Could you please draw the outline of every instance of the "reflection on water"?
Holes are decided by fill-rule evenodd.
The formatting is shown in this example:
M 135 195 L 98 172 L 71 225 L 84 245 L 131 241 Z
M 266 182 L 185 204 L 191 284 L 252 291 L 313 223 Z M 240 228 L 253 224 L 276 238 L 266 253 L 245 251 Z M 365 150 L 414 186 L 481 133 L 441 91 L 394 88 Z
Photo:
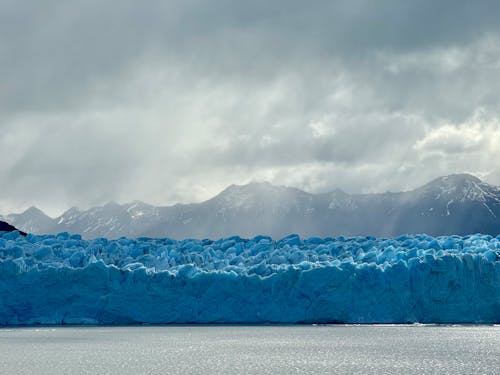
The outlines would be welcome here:
M 194 373 L 207 374 L 231 373 L 272 374 L 309 373 L 320 374 L 343 373 L 416 373 L 469 373 L 498 374 L 500 367 L 500 326 L 326 326 L 149 326 L 127 327 L 70 327 L 10 328 L 0 329 L 0 374 L 190 374 Z

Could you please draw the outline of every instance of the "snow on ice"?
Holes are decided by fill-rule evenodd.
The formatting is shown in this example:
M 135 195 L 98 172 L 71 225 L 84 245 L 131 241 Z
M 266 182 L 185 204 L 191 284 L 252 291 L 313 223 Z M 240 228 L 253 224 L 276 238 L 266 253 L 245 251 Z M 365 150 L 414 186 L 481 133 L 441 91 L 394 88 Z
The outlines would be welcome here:
M 121 324 L 144 323 L 478 323 L 500 323 L 500 236 L 479 235 L 439 237 L 423 235 L 408 235 L 390 239 L 377 239 L 373 237 L 302 238 L 293 234 L 276 241 L 266 236 L 244 239 L 234 237 L 217 240 L 127 239 L 110 240 L 102 238 L 86 241 L 79 236 L 67 234 L 21 237 L 18 232 L 0 233 L 0 324 Z

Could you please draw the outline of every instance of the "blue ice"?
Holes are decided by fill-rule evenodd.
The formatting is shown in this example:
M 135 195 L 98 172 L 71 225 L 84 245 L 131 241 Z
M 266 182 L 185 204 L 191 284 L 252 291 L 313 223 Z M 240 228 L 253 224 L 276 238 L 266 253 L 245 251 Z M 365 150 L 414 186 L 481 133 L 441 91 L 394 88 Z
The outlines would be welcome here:
M 0 324 L 122 324 L 145 323 L 472 323 L 500 323 L 500 236 L 479 235 L 438 237 L 423 235 L 407 235 L 389 239 L 372 237 L 302 238 L 294 234 L 278 240 L 263 236 L 247 239 L 236 237 L 214 240 L 187 239 L 180 241 L 166 238 L 108 239 L 83 240 L 77 235 L 30 235 L 23 237 L 16 232 L 0 233 Z

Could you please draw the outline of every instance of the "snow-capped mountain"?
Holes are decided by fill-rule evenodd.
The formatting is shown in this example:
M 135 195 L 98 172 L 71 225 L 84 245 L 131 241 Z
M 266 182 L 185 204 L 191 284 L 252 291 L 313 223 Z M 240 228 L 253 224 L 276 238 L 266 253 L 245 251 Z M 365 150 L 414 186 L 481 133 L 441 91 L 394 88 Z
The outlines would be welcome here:
M 245 185 L 232 185 L 213 198 L 202 203 L 157 207 L 138 201 L 121 205 L 113 202 L 86 210 L 72 208 L 53 220 L 34 207 L 20 214 L 6 215 L 5 220 L 30 233 L 56 233 L 61 232 L 80 233 L 85 238 L 106 237 L 110 238 L 146 236 L 150 237 L 197 238 L 213 238 L 237 235 L 248 237 L 263 234 L 280 237 L 290 233 L 298 233 L 304 236 L 370 235 L 388 237 L 408 233 L 425 233 L 433 235 L 466 234 L 478 232 L 495 235 L 500 234 L 500 188 L 486 183 L 471 175 L 459 174 L 439 178 L 417 189 L 406 192 L 375 194 L 348 194 L 340 190 L 319 194 L 311 194 L 298 189 L 262 183 L 252 183 Z
M 54 226 L 54 220 L 46 215 L 43 211 L 35 207 L 31 207 L 19 214 L 11 214 L 3 217 L 3 221 L 4 220 L 28 233 L 52 233 Z

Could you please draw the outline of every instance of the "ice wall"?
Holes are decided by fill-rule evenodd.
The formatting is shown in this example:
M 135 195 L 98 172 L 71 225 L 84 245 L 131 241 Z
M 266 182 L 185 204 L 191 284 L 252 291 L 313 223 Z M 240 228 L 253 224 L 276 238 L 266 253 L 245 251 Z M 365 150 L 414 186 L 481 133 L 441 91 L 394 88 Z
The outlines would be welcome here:
M 249 240 L 236 237 L 217 240 L 125 239 L 114 240 L 100 239 L 85 241 L 78 236 L 63 233 L 56 236 L 20 236 L 17 232 L 0 233 L 0 324 L 113 324 L 146 323 L 307 323 L 315 322 L 374 323 L 500 323 L 500 237 L 480 235 L 441 237 L 435 238 L 424 235 L 404 236 L 392 239 L 377 239 L 373 237 L 306 239 L 291 235 L 277 241 L 262 235 Z

